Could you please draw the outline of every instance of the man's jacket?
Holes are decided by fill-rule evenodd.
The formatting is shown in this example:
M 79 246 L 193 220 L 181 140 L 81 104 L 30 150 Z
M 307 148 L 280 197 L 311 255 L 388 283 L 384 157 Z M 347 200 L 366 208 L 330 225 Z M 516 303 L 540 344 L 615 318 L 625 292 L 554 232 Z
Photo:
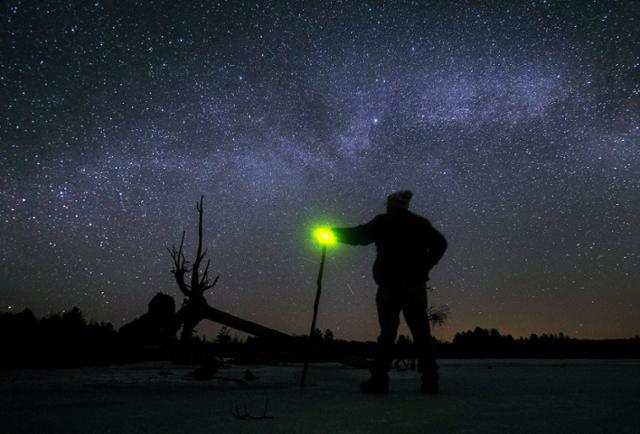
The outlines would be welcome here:
M 388 285 L 424 283 L 429 280 L 429 271 L 442 257 L 447 247 L 447 243 L 443 235 L 434 228 L 428 220 L 407 210 L 391 210 L 387 213 L 378 215 L 368 223 L 351 228 L 332 228 L 338 241 L 353 245 L 366 245 L 372 243 L 376 243 L 377 253 L 373 268 L 374 279 L 378 285 Z

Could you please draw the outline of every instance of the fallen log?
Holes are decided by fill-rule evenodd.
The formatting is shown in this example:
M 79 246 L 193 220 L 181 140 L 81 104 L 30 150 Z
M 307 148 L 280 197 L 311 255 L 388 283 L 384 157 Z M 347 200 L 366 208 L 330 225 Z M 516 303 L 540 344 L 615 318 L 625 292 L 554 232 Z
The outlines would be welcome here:
M 187 327 L 194 327 L 203 319 L 209 320 L 251 335 L 267 339 L 275 342 L 284 343 L 299 351 L 323 357 L 350 366 L 358 368 L 369 368 L 369 363 L 366 359 L 320 347 L 309 342 L 305 342 L 296 337 L 236 316 L 212 307 L 203 298 L 196 302 L 193 299 L 178 312 Z

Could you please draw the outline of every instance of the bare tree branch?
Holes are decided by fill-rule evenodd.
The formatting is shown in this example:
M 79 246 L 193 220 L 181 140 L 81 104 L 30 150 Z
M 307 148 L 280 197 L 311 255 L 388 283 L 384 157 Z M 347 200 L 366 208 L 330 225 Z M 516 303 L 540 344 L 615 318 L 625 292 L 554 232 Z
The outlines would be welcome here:
M 217 275 L 212 284 L 206 284 L 204 288 L 205 291 L 214 287 L 217 283 L 220 276 L 221 275 Z
M 246 401 L 243 405 L 241 409 L 237 402 L 234 403 L 234 409 L 232 410 L 232 414 L 236 419 L 245 420 L 254 420 L 269 419 L 273 419 L 273 416 L 267 414 L 269 401 L 268 397 L 265 397 L 265 403 L 262 415 L 252 415 L 248 412 Z
M 207 265 L 206 265 L 199 282 L 199 285 L 203 287 L 207 285 L 209 283 L 208 276 L 208 272 L 210 265 L 211 261 L 209 260 L 211 259 L 207 260 Z
M 189 297 L 191 294 L 191 286 L 185 283 L 184 279 L 186 273 L 188 273 L 192 270 L 187 266 L 188 262 L 185 258 L 183 250 L 185 235 L 185 231 L 183 231 L 180 244 L 177 250 L 174 244 L 171 249 L 168 249 L 174 263 L 174 267 L 171 271 L 174 275 L 176 281 L 181 291 L 185 296 Z
M 199 283 L 199 270 L 201 262 L 206 252 L 203 254 L 202 250 L 203 228 L 203 202 L 204 196 L 201 196 L 200 201 L 196 203 L 196 207 L 198 214 L 199 219 L 198 224 L 198 241 L 196 255 L 192 270 L 191 279 L 191 285 L 194 296 L 198 296 L 203 295 Z

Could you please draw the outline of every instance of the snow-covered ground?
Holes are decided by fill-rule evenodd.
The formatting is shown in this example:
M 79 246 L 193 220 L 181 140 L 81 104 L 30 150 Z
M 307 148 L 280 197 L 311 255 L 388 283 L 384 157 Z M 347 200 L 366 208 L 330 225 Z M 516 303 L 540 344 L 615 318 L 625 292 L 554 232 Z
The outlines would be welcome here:
M 0 433 L 170 433 L 174 434 L 225 433 L 614 433 L 640 433 L 640 360 L 519 360 L 442 360 L 440 366 L 442 394 L 431 396 L 420 395 L 417 372 L 393 372 L 389 396 L 363 396 L 358 389 L 359 382 L 367 377 L 367 372 L 332 364 L 310 364 L 305 390 L 299 388 L 301 366 L 228 366 L 219 371 L 220 379 L 200 383 L 183 377 L 193 368 L 160 362 L 110 367 L 95 367 L 61 370 L 16 370 L 0 372 Z M 256 416 L 264 415 L 265 402 L 270 419 L 242 420 L 233 416 L 234 409 Z M 251 382 L 241 381 L 247 368 L 259 378 Z

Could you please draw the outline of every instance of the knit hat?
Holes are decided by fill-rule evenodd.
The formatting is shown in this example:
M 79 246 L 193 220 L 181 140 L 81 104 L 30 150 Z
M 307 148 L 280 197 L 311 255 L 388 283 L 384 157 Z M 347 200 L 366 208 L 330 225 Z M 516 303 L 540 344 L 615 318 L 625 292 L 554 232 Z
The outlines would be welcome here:
M 411 191 L 407 190 L 402 191 L 398 191 L 391 194 L 387 197 L 387 205 L 392 208 L 408 209 L 410 201 L 413 195 Z

